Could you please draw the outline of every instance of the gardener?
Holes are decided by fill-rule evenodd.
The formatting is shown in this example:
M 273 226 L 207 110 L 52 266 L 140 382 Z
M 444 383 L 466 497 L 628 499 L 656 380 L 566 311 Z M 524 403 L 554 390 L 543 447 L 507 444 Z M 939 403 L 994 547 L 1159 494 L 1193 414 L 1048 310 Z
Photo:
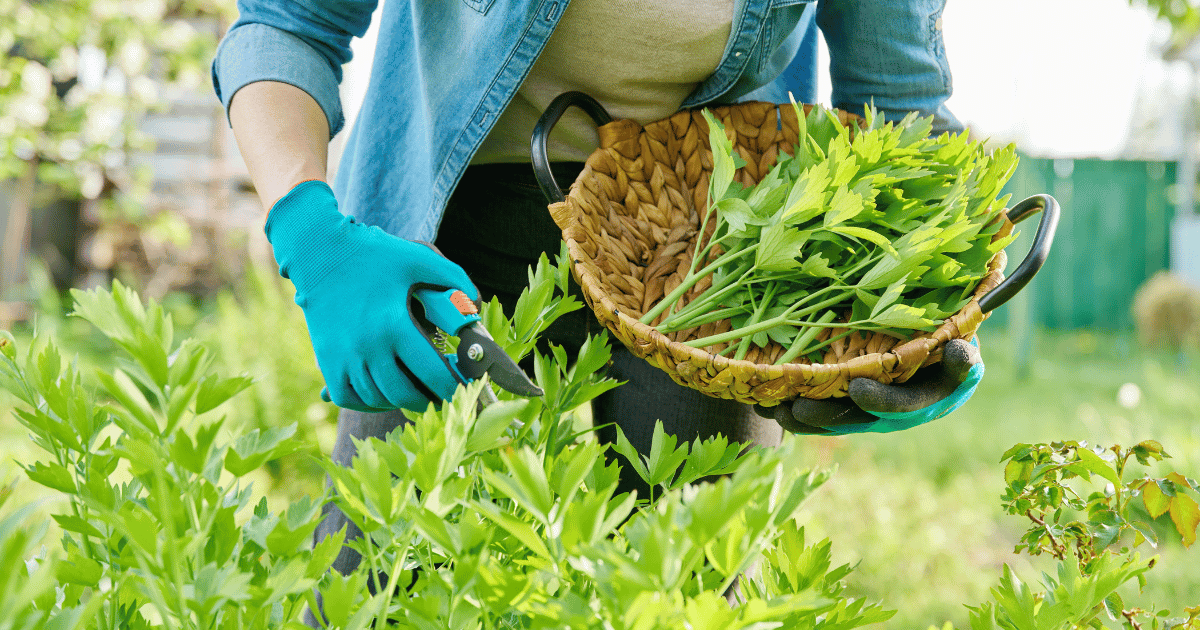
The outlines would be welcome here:
M 834 105 L 857 112 L 869 101 L 891 118 L 913 110 L 936 116 L 935 131 L 961 128 L 943 104 L 951 90 L 940 30 L 943 0 L 696 0 L 675 3 L 635 0 L 488 0 L 386 1 L 370 84 L 332 188 L 324 184 L 328 141 L 344 126 L 337 88 L 352 38 L 366 32 L 376 1 L 241 0 L 241 15 L 222 43 L 213 66 L 215 84 L 264 207 L 270 208 L 265 229 L 283 275 L 293 281 L 330 399 L 342 408 L 333 459 L 349 465 L 355 438 L 383 437 L 405 419 L 399 409 L 423 409 L 431 399 L 448 398 L 457 385 L 437 353 L 415 329 L 407 306 L 410 289 L 422 284 L 460 288 L 473 298 L 497 296 L 510 310 L 526 279 L 526 270 L 542 252 L 557 254 L 561 240 L 529 167 L 529 136 L 537 115 L 560 92 L 577 89 L 598 98 L 614 116 L 649 123 L 681 109 L 744 99 L 787 102 L 786 87 L 802 102 L 815 102 L 816 25 L 829 44 Z M 965 400 L 982 370 L 974 347 L 959 341 L 947 348 L 946 360 L 898 388 L 860 379 L 851 387 L 855 402 L 802 400 L 755 414 L 749 407 L 688 390 L 621 347 L 615 349 L 609 375 L 628 383 L 599 398 L 592 409 L 596 425 L 619 425 L 637 448 L 647 452 L 655 420 L 686 441 L 722 433 L 735 441 L 774 445 L 784 430 L 812 433 L 905 428 L 943 414 Z M 597 141 L 593 123 L 573 110 L 557 126 L 549 148 L 559 182 L 572 182 Z M 589 312 L 579 311 L 548 332 L 548 339 L 573 351 L 599 326 Z M 340 530 L 345 518 L 332 507 L 317 537 Z M 334 566 L 347 573 L 358 563 L 358 555 L 346 548 Z M 905 412 L 883 420 L 864 409 Z M 600 439 L 615 442 L 615 428 L 601 429 Z M 418 241 L 435 241 L 448 260 Z

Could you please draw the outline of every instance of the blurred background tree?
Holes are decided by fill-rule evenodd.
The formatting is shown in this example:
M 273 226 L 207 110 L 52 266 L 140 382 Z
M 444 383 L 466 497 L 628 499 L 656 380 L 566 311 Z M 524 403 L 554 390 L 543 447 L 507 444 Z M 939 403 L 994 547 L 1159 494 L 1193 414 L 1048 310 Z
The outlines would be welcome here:
M 237 13 L 231 0 L 0 0 L 0 92 L 0 181 L 7 182 L 8 210 L 3 224 L 3 256 L 0 262 L 0 299 L 12 299 L 24 270 L 32 227 L 71 256 L 79 241 L 80 200 L 96 200 L 89 206 L 99 222 L 160 223 L 159 228 L 171 230 L 172 216 L 150 216 L 145 201 L 154 175 L 139 156 L 153 147 L 150 138 L 140 128 L 147 114 L 165 108 L 166 94 L 174 90 L 197 92 L 207 84 L 208 68 L 219 37 Z M 0 310 L 0 322 L 14 319 L 14 303 Z
M 1168 23 L 1171 28 L 1171 35 L 1164 49 L 1164 57 L 1169 59 L 1178 57 L 1191 47 L 1200 33 L 1200 6 L 1193 0 L 1130 0 L 1132 5 L 1144 4 L 1162 20 Z

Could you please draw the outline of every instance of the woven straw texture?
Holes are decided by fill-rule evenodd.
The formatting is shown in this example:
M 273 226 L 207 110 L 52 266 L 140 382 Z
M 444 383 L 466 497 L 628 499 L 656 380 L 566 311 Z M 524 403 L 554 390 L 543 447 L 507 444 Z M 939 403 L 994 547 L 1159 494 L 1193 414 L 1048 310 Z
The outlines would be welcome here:
M 631 120 L 619 120 L 600 127 L 600 148 L 592 153 L 564 201 L 548 207 L 568 246 L 574 274 L 590 307 L 613 335 L 640 357 L 669 374 L 676 382 L 715 397 L 771 405 L 798 397 L 823 398 L 845 396 L 850 380 L 864 376 L 886 383 L 906 381 L 919 368 L 939 361 L 943 345 L 955 338 L 971 339 L 984 317 L 977 300 L 1001 282 L 1005 259 L 1003 250 L 989 262 L 989 270 L 970 303 L 935 330 L 905 341 L 881 333 L 851 334 L 828 345 L 821 364 L 802 362 L 772 365 L 786 350 L 777 344 L 752 349 L 743 361 L 716 355 L 725 345 L 698 349 L 680 343 L 729 330 L 729 320 L 664 335 L 637 320 L 683 280 L 697 245 L 712 235 L 699 235 L 699 209 L 705 209 L 712 156 L 708 143 L 708 127 L 699 111 L 683 111 L 644 127 Z M 737 172 L 736 180 L 751 186 L 770 170 L 780 150 L 791 154 L 798 130 L 794 109 L 762 102 L 712 108 L 747 165 Z M 684 304 L 712 284 L 705 278 L 680 301 Z M 838 111 L 842 124 L 858 123 L 858 116 Z M 822 340 L 845 330 L 830 329 L 817 338 Z M 1008 223 L 996 238 L 1012 230 Z

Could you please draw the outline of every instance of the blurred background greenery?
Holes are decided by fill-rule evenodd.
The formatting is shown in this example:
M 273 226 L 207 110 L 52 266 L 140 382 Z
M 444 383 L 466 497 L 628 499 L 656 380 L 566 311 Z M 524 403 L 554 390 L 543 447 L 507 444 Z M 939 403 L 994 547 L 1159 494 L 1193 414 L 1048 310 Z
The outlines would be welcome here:
M 1173 455 L 1168 468 L 1200 478 L 1200 232 L 1195 212 L 1196 148 L 1195 100 L 1190 91 L 1176 111 L 1177 149 L 1154 153 L 1131 135 L 1124 153 L 1099 157 L 1027 150 L 1010 188 L 1016 200 L 1041 191 L 1056 195 L 1065 210 L 1051 259 L 1034 283 L 984 325 L 980 336 L 988 373 L 975 396 L 950 418 L 898 434 L 803 439 L 808 448 L 802 466 L 838 467 L 836 475 L 807 505 L 806 525 L 814 534 L 831 537 L 840 560 L 859 563 L 852 587 L 900 611 L 887 627 L 922 628 L 948 620 L 964 626 L 966 605 L 983 601 L 1006 563 L 1039 568 L 1011 553 L 1023 524 L 1000 516 L 1001 454 L 1014 444 L 1069 439 L 1110 446 L 1155 438 Z M 336 410 L 317 396 L 321 383 L 300 311 L 292 303 L 291 285 L 277 276 L 261 230 L 261 211 L 208 81 L 207 68 L 217 41 L 237 14 L 229 0 L 0 1 L 0 129 L 0 325 L 23 337 L 50 335 L 77 356 L 101 356 L 109 350 L 81 322 L 70 318 L 64 291 L 121 280 L 168 305 L 178 329 L 211 345 L 227 373 L 250 373 L 256 385 L 227 404 L 230 419 L 256 428 L 299 422 L 301 436 L 331 450 Z M 1130 8 L 1121 0 L 1119 6 L 1162 19 L 1150 45 L 1160 57 L 1195 75 L 1195 38 L 1200 18 L 1190 2 L 1156 1 Z M 1154 579 L 1137 602 L 1178 610 L 1200 603 L 1200 563 L 1183 548 L 1165 546 Z M 315 491 L 324 481 L 318 468 L 297 456 L 277 462 L 260 481 L 260 491 L 293 497 Z M 0 483 L 15 480 L 31 446 L 0 391 Z M 344 98 L 356 99 L 367 71 L 348 67 Z M 12 491 L 29 500 L 43 497 L 42 487 L 21 480 Z M 1022 257 L 1034 228 L 1030 221 L 1010 257 Z M 1132 130 L 1163 123 L 1135 118 L 1146 109 L 1135 109 Z

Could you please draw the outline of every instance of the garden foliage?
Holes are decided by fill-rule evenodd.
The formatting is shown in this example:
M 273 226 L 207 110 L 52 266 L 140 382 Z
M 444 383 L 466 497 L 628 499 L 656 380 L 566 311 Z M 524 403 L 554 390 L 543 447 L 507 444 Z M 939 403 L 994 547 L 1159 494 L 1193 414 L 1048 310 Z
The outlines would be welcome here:
M 478 402 L 486 381 L 461 387 L 451 402 L 418 413 L 384 440 L 363 440 L 351 467 L 338 467 L 288 427 L 245 429 L 241 419 L 226 417 L 231 399 L 252 384 L 248 377 L 215 374 L 213 353 L 195 339 L 179 339 L 165 310 L 116 282 L 111 291 L 74 292 L 75 314 L 91 323 L 120 350 L 94 366 L 63 355 L 51 338 L 18 345 L 12 336 L 0 337 L 0 384 L 22 403 L 17 415 L 40 453 L 21 458 L 26 475 L 49 490 L 57 542 L 48 550 L 47 523 L 31 522 L 32 506 L 4 506 L 0 522 L 0 630 L 46 628 L 302 628 L 303 611 L 320 603 L 329 628 L 367 628 L 387 621 L 399 628 L 846 629 L 887 621 L 892 613 L 846 592 L 850 566 L 833 566 L 830 541 L 809 541 L 795 519 L 803 502 L 828 474 L 795 469 L 797 439 L 773 449 L 747 448 L 719 439 L 686 443 L 657 430 L 649 455 L 637 455 L 623 438 L 615 446 L 654 490 L 648 497 L 617 493 L 618 465 L 575 416 L 575 409 L 617 384 L 603 375 L 610 351 L 603 337 L 591 339 L 575 357 L 534 352 L 534 339 L 556 316 L 580 306 L 565 294 L 567 269 L 542 260 L 511 319 L 494 303 L 485 306 L 484 323 L 515 358 L 532 352 L 541 399 L 520 399 L 499 391 L 500 401 L 482 409 Z M 1007 573 L 991 601 L 972 609 L 971 628 L 1200 627 L 1192 610 L 1177 619 L 1127 606 L 1112 593 L 1125 582 L 1143 579 L 1153 564 L 1125 549 L 1142 539 L 1154 543 L 1170 532 L 1195 535 L 1195 482 L 1173 475 L 1124 481 L 1129 454 L 1148 463 L 1164 454 L 1148 442 L 1129 451 L 1095 452 L 1078 445 L 1022 446 L 1009 453 L 1010 506 L 1036 524 L 1024 546 L 1056 554 L 1061 569 L 1035 589 Z M 332 479 L 330 492 L 277 506 L 256 497 L 247 476 L 274 459 L 306 452 Z M 322 506 L 332 499 L 367 534 L 351 545 L 364 556 L 358 570 L 344 576 L 328 569 L 345 541 L 345 531 L 312 545 Z M 1083 499 L 1070 491 L 1071 477 L 1110 484 Z M 1154 516 L 1165 514 L 1184 526 L 1152 531 Z M 1088 515 L 1072 522 L 1070 509 Z

